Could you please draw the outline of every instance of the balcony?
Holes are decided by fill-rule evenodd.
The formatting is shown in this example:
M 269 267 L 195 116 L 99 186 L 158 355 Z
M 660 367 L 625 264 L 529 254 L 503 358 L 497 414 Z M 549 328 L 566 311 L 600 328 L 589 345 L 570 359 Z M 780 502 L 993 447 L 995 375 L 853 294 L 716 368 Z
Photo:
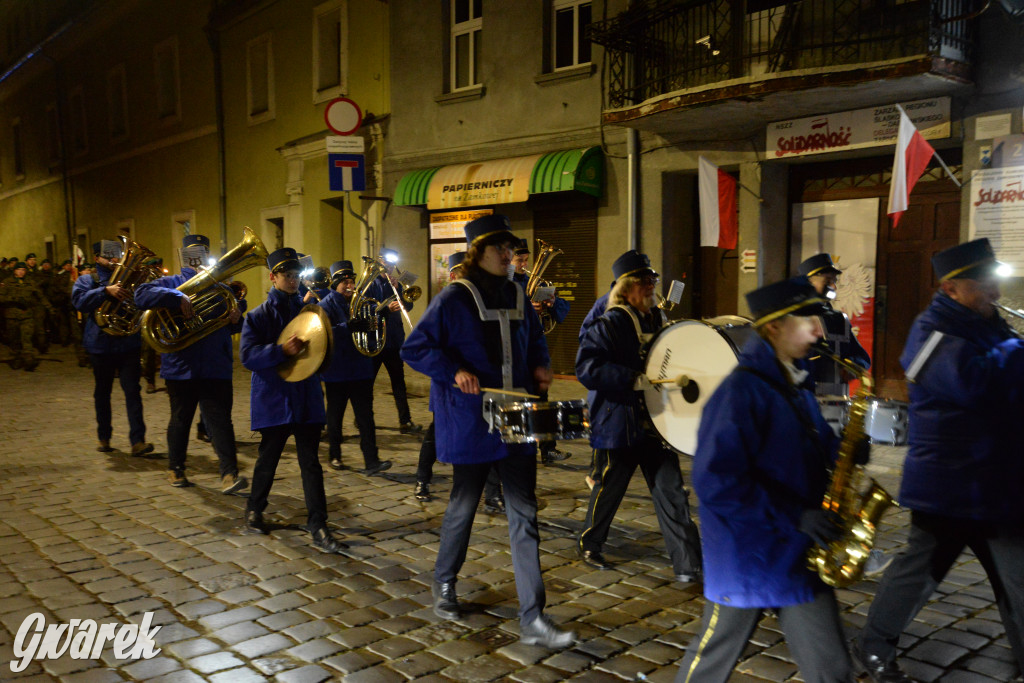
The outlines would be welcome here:
M 589 38 L 607 49 L 605 122 L 664 133 L 685 131 L 690 137 L 752 134 L 767 121 L 886 102 L 960 93 L 969 90 L 976 2 L 963 0 L 641 0 L 617 16 L 591 26 Z

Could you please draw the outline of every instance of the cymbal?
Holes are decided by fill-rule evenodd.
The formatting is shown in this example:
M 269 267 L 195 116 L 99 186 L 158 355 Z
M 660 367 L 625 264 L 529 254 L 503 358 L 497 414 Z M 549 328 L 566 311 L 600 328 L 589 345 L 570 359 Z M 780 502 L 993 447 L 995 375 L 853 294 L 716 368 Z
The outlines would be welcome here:
M 333 354 L 333 335 L 329 317 L 322 307 L 316 304 L 307 304 L 293 320 L 289 322 L 279 336 L 277 342 L 283 345 L 293 334 L 306 343 L 302 351 L 288 359 L 277 367 L 278 374 L 287 382 L 298 382 L 310 377 L 328 364 Z

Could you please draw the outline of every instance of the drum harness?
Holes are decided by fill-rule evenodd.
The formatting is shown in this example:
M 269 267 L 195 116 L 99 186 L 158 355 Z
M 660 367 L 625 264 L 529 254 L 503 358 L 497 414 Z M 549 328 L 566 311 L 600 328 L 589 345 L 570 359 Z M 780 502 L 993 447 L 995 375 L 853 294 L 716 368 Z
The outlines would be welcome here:
M 516 285 L 516 309 L 510 309 L 499 308 L 495 309 L 487 308 L 479 291 L 473 283 L 466 279 L 459 279 L 452 282 L 463 286 L 469 290 L 477 307 L 480 319 L 485 322 L 498 321 L 500 330 L 502 357 L 502 389 L 513 390 L 513 364 L 510 320 L 524 320 L 524 292 L 522 287 Z M 494 431 L 494 409 L 499 402 L 492 395 L 484 397 L 483 406 L 483 416 L 489 427 L 489 431 Z

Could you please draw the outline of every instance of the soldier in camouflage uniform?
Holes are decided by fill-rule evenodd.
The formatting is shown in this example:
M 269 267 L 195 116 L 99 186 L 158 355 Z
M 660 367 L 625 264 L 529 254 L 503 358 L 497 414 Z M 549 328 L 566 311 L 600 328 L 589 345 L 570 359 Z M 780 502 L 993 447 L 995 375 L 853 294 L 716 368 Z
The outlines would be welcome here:
M 23 262 L 17 262 L 12 276 L 4 280 L 0 289 L 0 301 L 3 305 L 10 346 L 15 355 L 10 365 L 14 369 L 23 368 L 28 371 L 34 371 L 38 363 L 32 342 L 35 326 L 33 311 L 36 307 L 41 305 L 44 311 L 50 309 L 50 302 L 46 301 L 34 282 L 27 275 L 27 265 Z

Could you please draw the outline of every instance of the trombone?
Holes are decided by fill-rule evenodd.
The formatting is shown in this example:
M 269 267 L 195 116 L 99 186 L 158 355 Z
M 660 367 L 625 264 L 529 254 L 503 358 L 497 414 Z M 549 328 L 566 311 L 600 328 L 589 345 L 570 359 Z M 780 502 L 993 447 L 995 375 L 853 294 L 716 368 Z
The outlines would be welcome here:
M 387 271 L 389 265 L 393 267 L 394 275 L 396 281 L 404 274 L 393 261 L 389 261 L 382 257 L 376 260 L 381 265 L 384 276 L 392 290 L 393 294 L 380 302 L 378 308 L 378 313 L 382 313 L 392 302 L 396 301 L 409 303 L 413 303 L 419 299 L 422 295 L 422 288 L 415 285 L 411 285 L 405 288 L 400 294 Z M 413 327 L 407 311 L 404 306 L 400 306 L 400 310 L 403 316 L 405 322 L 411 331 Z
M 992 305 L 1003 312 L 1019 319 L 1024 320 L 1024 311 L 1018 309 L 1014 309 L 999 303 L 993 301 Z

